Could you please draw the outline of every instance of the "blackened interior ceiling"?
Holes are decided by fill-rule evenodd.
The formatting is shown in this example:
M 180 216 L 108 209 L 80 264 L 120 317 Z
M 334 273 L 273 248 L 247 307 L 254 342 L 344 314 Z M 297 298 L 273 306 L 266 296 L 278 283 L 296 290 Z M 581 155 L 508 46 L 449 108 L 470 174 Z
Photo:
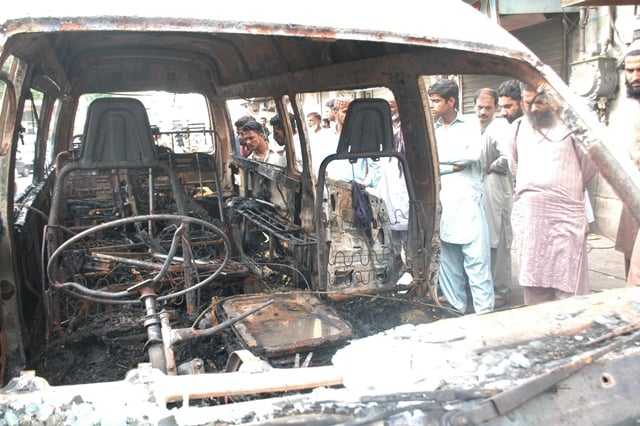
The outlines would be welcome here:
M 355 40 L 330 40 L 324 41 L 303 37 L 290 37 L 263 35 L 218 34 L 167 32 L 83 31 L 79 32 L 64 32 L 17 36 L 11 40 L 14 49 L 30 58 L 38 57 L 46 44 L 52 46 L 56 57 L 41 57 L 41 68 L 49 73 L 58 67 L 59 80 L 79 82 L 72 90 L 76 93 L 99 92 L 122 90 L 148 90 L 159 89 L 180 92 L 196 91 L 205 86 L 224 86 L 268 77 L 274 75 L 322 66 L 378 57 L 388 54 L 406 51 L 416 47 Z

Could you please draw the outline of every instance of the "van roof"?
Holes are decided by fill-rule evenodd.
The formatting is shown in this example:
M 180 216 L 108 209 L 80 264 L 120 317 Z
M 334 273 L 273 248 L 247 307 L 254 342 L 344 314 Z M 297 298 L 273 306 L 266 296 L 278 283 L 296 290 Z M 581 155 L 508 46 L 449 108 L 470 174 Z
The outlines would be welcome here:
M 37 0 L 29 3 L 28 9 L 11 4 L 0 13 L 4 36 L 0 41 L 1 45 L 9 36 L 22 32 L 143 30 L 148 31 L 182 31 L 212 33 L 236 33 L 306 37 L 322 40 L 364 40 L 393 42 L 451 48 L 464 44 L 467 48 L 503 55 L 524 54 L 531 55 L 529 49 L 486 16 L 462 0 L 448 0 L 445 8 L 441 0 L 427 0 L 419 2 L 398 0 L 388 4 L 388 9 L 372 8 L 368 2 L 359 1 L 349 2 L 349 8 L 343 11 L 325 7 L 310 9 L 309 4 L 292 0 L 279 0 L 277 7 L 253 0 L 244 2 L 238 7 L 212 8 L 204 11 L 201 3 L 194 0 L 160 3 L 151 8 L 146 4 L 120 1 L 102 2 L 98 8 L 91 2 L 72 4 Z
M 349 2 L 351 10 L 362 10 L 357 16 L 351 11 L 340 13 L 328 8 L 309 9 L 307 4 L 289 0 L 279 2 L 277 7 L 268 7 L 255 1 L 243 2 L 241 7 L 202 10 L 201 4 L 191 1 L 160 4 L 150 8 L 135 3 L 123 5 L 122 1 L 104 2 L 98 9 L 90 3 L 71 5 L 37 1 L 31 2 L 28 12 L 14 7 L 0 13 L 0 63 L 4 63 L 9 53 L 33 62 L 39 62 L 64 93 L 73 96 L 84 93 L 142 90 L 167 90 L 173 92 L 203 92 L 213 86 L 219 95 L 228 97 L 241 92 L 235 85 L 268 77 L 342 63 L 372 59 L 388 55 L 415 54 L 417 49 L 424 49 L 425 54 L 448 52 L 446 56 L 429 60 L 434 73 L 445 74 L 460 67 L 453 64 L 451 53 L 472 68 L 470 55 L 491 55 L 517 63 L 524 69 L 544 71 L 538 58 L 524 45 L 488 17 L 461 0 L 449 0 L 444 8 L 439 0 L 418 2 L 400 1 L 383 11 L 362 2 Z M 123 74 L 120 67 L 124 60 L 131 73 Z M 255 96 L 262 96 L 259 90 L 252 90 Z M 503 65 L 503 69 L 513 69 L 512 65 Z M 300 85 L 300 90 L 312 89 Z

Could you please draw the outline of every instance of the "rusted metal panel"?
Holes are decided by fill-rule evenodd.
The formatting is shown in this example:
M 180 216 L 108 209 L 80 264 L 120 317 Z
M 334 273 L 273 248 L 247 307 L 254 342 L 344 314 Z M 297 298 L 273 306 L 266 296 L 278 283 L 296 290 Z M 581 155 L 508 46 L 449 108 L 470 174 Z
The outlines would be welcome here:
M 585 367 L 579 374 L 575 374 L 560 382 L 557 385 L 504 416 L 486 423 L 490 425 L 511 425 L 515 424 L 546 425 L 562 422 L 566 424 L 634 424 L 638 419 L 637 396 L 640 391 L 640 382 L 633 379 L 640 375 L 640 354 L 635 351 L 626 351 L 619 355 L 615 355 Z
M 445 9 L 424 3 L 410 7 L 427 7 L 429 16 L 443 14 L 442 19 L 434 17 L 434 26 L 425 29 L 422 23 L 406 22 L 406 16 L 396 22 L 373 15 L 370 23 L 336 20 L 335 14 L 321 12 L 307 23 L 304 15 L 297 15 L 295 20 L 283 19 L 283 14 L 256 14 L 224 10 L 213 18 L 187 13 L 182 7 L 179 14 L 170 6 L 125 16 L 119 13 L 110 15 L 108 7 L 99 14 L 74 8 L 66 12 L 58 9 L 51 16 L 66 16 L 62 19 L 37 17 L 49 6 L 34 7 L 32 19 L 8 19 L 4 27 L 5 41 L 18 54 L 36 60 L 41 52 L 50 52 L 42 46 L 53 46 L 57 60 L 48 57 L 47 63 L 54 65 L 59 85 L 65 93 L 72 93 L 124 90 L 152 90 L 161 88 L 179 91 L 199 90 L 213 82 L 217 91 L 223 86 L 295 71 L 400 53 L 411 45 L 430 46 L 488 53 L 505 57 L 524 58 L 528 50 L 515 39 L 504 37 L 490 25 L 483 31 L 483 43 L 479 44 L 476 36 L 461 28 L 454 34 L 438 25 L 449 20 L 444 15 L 460 20 L 470 20 L 477 12 L 463 3 L 451 2 Z M 117 65 L 122 60 L 139 64 L 128 72 Z M 294 3 L 282 9 L 290 12 L 299 6 Z M 274 82 L 265 82 L 265 90 L 276 87 Z M 527 62 L 536 63 L 537 58 L 527 57 Z M 69 87 L 68 80 L 74 80 L 74 88 Z M 258 87 L 254 82 L 252 87 L 255 94 Z M 164 19 L 168 16 L 182 18 Z M 166 31 L 160 37 L 158 31 Z M 97 73 L 90 78 L 88 73 Z
M 168 3 L 152 8 L 127 4 L 125 14 L 122 4 L 118 2 L 102 4 L 99 9 L 74 5 L 57 4 L 55 8 L 45 1 L 37 0 L 27 12 L 22 8 L 3 10 L 3 15 L 8 19 L 30 17 L 21 23 L 36 29 L 41 21 L 61 29 L 88 27 L 98 25 L 104 29 L 109 29 L 116 25 L 133 27 L 145 23 L 145 28 L 150 31 L 165 28 L 187 28 L 193 31 L 209 30 L 219 32 L 223 30 L 256 33 L 260 32 L 301 35 L 324 34 L 333 38 L 350 38 L 349 34 L 359 34 L 380 41 L 388 34 L 404 35 L 427 34 L 436 39 L 451 39 L 450 20 L 465 21 L 471 16 L 477 16 L 477 12 L 471 6 L 459 1 L 448 1 L 444 8 L 438 0 L 429 0 L 417 3 L 403 0 L 383 13 L 368 13 L 366 19 L 355 19 L 347 14 L 335 14 L 333 10 L 319 9 L 310 14 L 306 5 L 291 0 L 281 1 L 277 9 L 264 8 L 261 2 L 251 1 L 244 8 L 219 8 L 205 12 L 196 1 L 189 0 L 180 4 Z M 499 32 L 489 21 L 478 21 L 475 28 L 459 27 L 454 38 L 476 41 L 476 30 L 486 34 L 486 41 L 491 44 Z M 42 17 L 64 17 L 60 22 L 40 20 Z M 427 28 L 424 24 L 424 16 L 429 16 L 432 23 Z M 407 16 L 407 9 L 415 12 Z
M 225 316 L 233 317 L 242 313 L 273 298 L 274 303 L 234 326 L 234 330 L 240 337 L 247 348 L 262 353 L 270 357 L 275 357 L 309 351 L 343 342 L 351 337 L 352 332 L 350 326 L 343 321 L 336 313 L 316 296 L 310 293 L 297 292 L 297 293 L 255 295 L 233 297 L 221 303 L 221 309 Z

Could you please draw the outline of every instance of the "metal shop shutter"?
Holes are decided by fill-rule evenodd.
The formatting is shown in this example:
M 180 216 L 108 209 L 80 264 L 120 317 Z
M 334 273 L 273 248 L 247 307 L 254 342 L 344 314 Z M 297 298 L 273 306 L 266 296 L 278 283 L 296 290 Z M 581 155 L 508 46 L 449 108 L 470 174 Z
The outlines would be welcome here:
M 519 29 L 511 33 L 532 50 L 543 62 L 552 67 L 561 78 L 565 79 L 567 71 L 564 67 L 564 58 L 563 33 L 562 16 L 556 16 L 542 23 Z M 508 79 L 506 76 L 485 75 L 461 75 L 462 99 L 462 112 L 465 114 L 473 113 L 473 99 L 476 91 L 481 88 L 486 87 L 497 89 L 500 83 Z

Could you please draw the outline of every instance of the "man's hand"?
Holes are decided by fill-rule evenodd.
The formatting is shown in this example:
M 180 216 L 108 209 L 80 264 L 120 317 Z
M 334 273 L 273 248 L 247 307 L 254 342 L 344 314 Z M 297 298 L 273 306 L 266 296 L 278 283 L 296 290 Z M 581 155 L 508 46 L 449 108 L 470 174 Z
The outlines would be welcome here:
M 453 167 L 453 172 L 455 172 L 459 171 L 464 170 L 466 166 L 464 165 L 460 165 L 454 164 Z
M 497 174 L 502 176 L 506 176 L 508 174 L 505 172 L 497 170 L 489 169 L 487 173 L 487 175 L 492 173 Z

